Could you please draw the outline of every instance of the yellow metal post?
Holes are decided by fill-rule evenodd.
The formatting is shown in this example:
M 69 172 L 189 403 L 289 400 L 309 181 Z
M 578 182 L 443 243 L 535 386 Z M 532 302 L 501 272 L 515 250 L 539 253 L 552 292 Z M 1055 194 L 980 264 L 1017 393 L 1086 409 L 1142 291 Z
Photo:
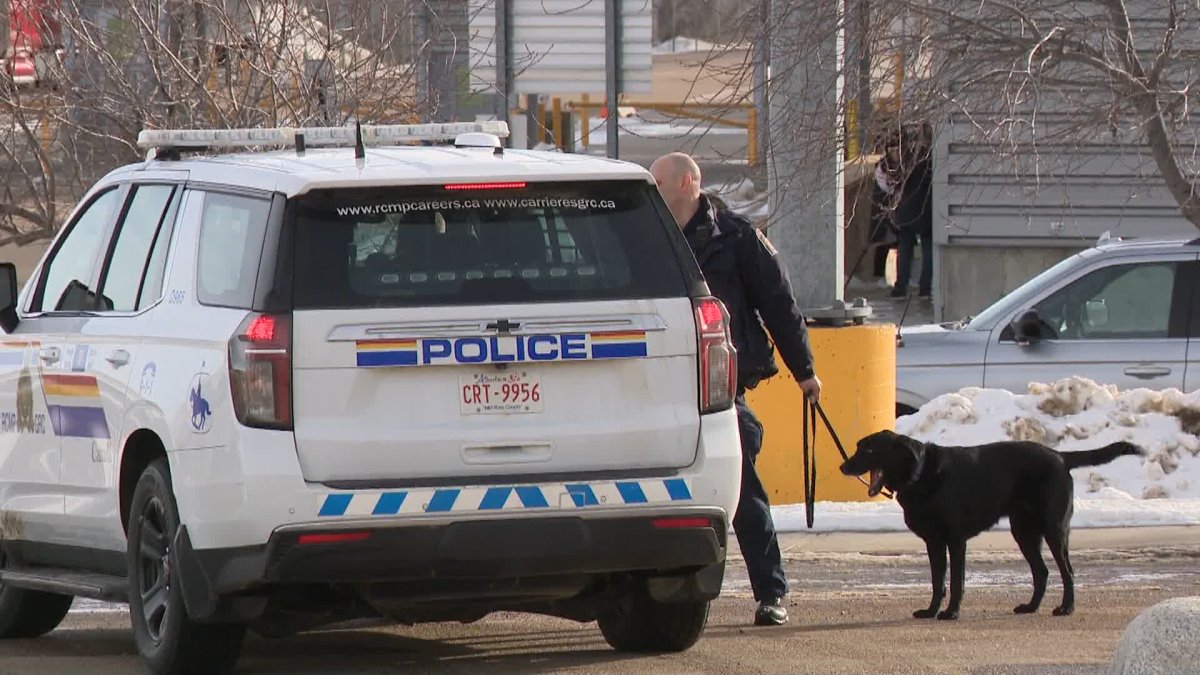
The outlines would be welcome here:
M 823 381 L 822 404 L 847 452 L 853 454 L 857 441 L 871 432 L 895 428 L 895 327 L 891 325 L 861 325 L 835 328 L 815 327 L 809 330 L 817 370 Z M 747 401 L 764 427 L 764 445 L 755 465 L 772 504 L 798 504 L 804 501 L 801 413 L 803 401 L 799 387 L 785 370 L 747 394 Z M 842 460 L 824 426 L 819 424 L 814 456 L 817 470 L 816 501 L 867 501 L 866 488 L 855 479 L 843 476 L 839 470 Z
M 563 127 L 561 98 L 555 96 L 552 100 L 552 119 L 551 121 L 553 142 L 556 148 L 560 149 L 564 148 L 563 137 Z
M 537 123 L 537 139 L 531 139 L 533 147 L 541 143 L 545 140 L 545 130 L 546 118 L 545 120 L 546 106 L 544 100 L 539 96 L 536 105 Z
M 754 167 L 758 165 L 757 118 L 757 113 L 756 108 L 752 107 L 747 110 L 747 123 L 748 165 Z
M 582 101 L 580 108 L 582 110 L 581 131 L 581 142 L 584 149 L 587 150 L 590 144 L 590 110 L 589 105 L 590 99 L 589 94 L 583 93 L 581 97 Z
M 50 153 L 52 141 L 52 131 L 49 108 L 49 103 L 47 99 L 43 98 L 41 103 L 38 122 L 39 126 L 39 141 L 44 152 L 48 154 Z
M 858 133 L 857 100 L 849 100 L 846 104 L 846 159 L 851 161 L 858 158 L 860 150 L 859 146 Z
M 898 52 L 893 57 L 893 65 L 894 91 L 893 96 L 896 106 L 895 111 L 898 116 L 901 111 L 903 104 L 903 91 L 905 71 L 904 55 Z

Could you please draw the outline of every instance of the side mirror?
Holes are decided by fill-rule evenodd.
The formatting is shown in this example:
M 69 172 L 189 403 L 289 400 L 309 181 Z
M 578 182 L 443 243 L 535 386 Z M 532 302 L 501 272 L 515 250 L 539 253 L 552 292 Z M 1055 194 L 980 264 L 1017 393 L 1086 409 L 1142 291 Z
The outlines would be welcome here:
M 1043 324 L 1037 311 L 1030 308 L 1022 314 L 1012 324 L 1014 337 L 1017 343 L 1024 346 L 1045 339 L 1043 332 Z
M 0 263 L 0 327 L 7 333 L 12 333 L 20 322 L 17 314 L 18 296 L 19 290 L 15 265 L 11 263 Z

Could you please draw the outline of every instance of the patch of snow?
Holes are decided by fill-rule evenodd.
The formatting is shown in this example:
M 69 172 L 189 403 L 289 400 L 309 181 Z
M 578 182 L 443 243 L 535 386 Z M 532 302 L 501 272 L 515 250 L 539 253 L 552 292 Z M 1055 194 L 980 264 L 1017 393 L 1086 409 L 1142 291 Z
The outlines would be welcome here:
M 652 47 L 652 54 L 659 55 L 700 52 L 711 52 L 718 46 L 714 44 L 700 39 L 678 36 L 664 41 Z
M 906 326 L 901 329 L 901 333 L 904 335 L 919 334 L 934 333 L 951 332 L 950 328 L 943 324 L 926 324 L 922 325 Z
M 769 214 L 769 200 L 766 192 L 758 189 L 749 179 L 743 178 L 733 183 L 708 185 L 703 188 L 705 193 L 719 197 L 734 212 L 752 221 L 765 219 Z
M 619 121 L 619 131 L 621 135 L 666 140 L 702 137 L 709 135 L 746 135 L 746 129 L 722 125 L 707 121 L 680 119 L 663 122 L 652 122 L 636 116 L 630 116 Z M 607 119 L 597 117 L 594 112 L 589 119 L 589 131 L 592 143 L 603 144 L 604 137 L 607 132 Z M 582 137 L 582 116 L 577 118 L 575 133 L 578 146 Z

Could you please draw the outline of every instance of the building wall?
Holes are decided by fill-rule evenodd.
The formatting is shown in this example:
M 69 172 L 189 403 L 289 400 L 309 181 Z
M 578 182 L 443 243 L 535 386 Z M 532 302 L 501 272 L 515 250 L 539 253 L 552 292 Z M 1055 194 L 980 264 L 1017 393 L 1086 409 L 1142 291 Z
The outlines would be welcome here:
M 1014 248 L 1001 248 L 989 246 L 958 245 L 942 248 L 940 282 L 942 320 L 955 320 L 974 315 L 1036 275 L 1060 261 L 1079 251 L 1078 247 L 1045 246 Z
M 935 132 L 933 192 L 935 256 L 935 317 L 950 321 L 975 312 L 1070 252 L 1092 245 L 1103 233 L 1127 237 L 1194 236 L 1197 229 L 1179 215 L 1177 204 L 1165 188 L 1147 148 L 1137 134 L 1096 134 L 1075 139 L 1068 144 L 1050 143 L 1040 146 L 985 141 L 975 137 L 964 114 L 955 114 Z M 1042 111 L 1038 117 L 1045 135 L 1053 136 L 1056 126 L 1073 124 L 1068 113 Z M 976 121 L 987 112 L 975 111 Z
M 690 37 L 720 44 L 740 41 L 751 27 L 745 18 L 755 11 L 760 4 L 759 0 L 654 0 L 654 43 L 658 43 L 673 37 Z
M 935 122 L 934 167 L 934 236 L 937 243 L 935 305 L 939 318 L 954 319 L 978 309 L 1070 252 L 1091 245 L 1104 233 L 1125 237 L 1196 236 L 1196 228 L 1179 214 L 1177 202 L 1166 189 L 1144 137 L 1144 130 L 1128 104 L 1113 111 L 1113 95 L 1091 68 L 1066 64 L 1054 70 L 1054 81 L 1023 89 L 1018 97 L 1004 79 L 956 82 L 954 114 Z M 1168 13 L 1162 1 L 1130 0 L 1126 3 L 1140 49 L 1154 49 L 1168 27 Z M 1193 66 L 1200 42 L 1193 16 L 1177 34 L 1175 75 Z M 1191 110 L 1192 117 L 1175 120 L 1178 146 L 1186 158 L 1200 139 L 1200 114 Z M 1098 32 L 1089 41 L 1105 45 L 1103 20 L 1076 28 Z M 1045 11 L 1065 12 L 1061 4 Z

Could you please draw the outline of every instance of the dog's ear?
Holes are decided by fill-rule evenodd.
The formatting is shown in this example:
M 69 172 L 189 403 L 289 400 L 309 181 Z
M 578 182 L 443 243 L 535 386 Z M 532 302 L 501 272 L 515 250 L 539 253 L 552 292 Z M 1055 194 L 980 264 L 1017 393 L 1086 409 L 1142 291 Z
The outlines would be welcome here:
M 871 433 L 859 440 L 856 447 L 859 449 L 865 448 L 878 450 L 885 449 L 894 444 L 893 438 L 897 435 L 893 432 L 885 429 Z
M 862 437 L 858 440 L 855 447 L 856 453 L 861 452 L 864 450 L 869 450 L 877 441 L 878 436 L 883 432 L 873 432 Z
M 914 463 L 919 462 L 925 452 L 926 444 L 911 437 L 893 432 L 892 437 L 893 447 L 905 454 L 910 455 Z

